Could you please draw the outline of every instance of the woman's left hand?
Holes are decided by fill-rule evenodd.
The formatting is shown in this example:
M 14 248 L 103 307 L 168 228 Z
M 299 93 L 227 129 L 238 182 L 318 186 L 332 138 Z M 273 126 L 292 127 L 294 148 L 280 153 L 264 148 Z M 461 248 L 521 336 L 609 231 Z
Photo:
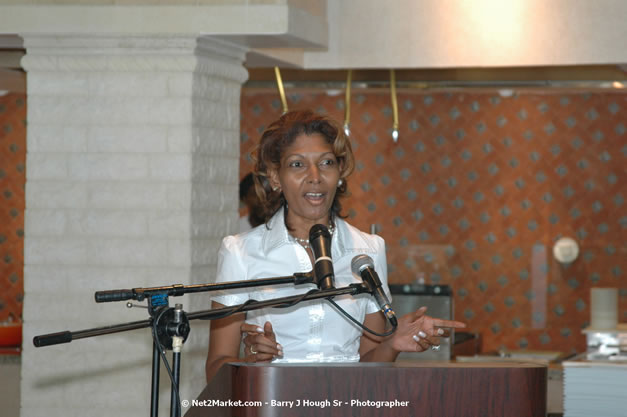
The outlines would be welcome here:
M 450 328 L 465 328 L 466 324 L 462 322 L 435 318 L 425 315 L 427 307 L 422 307 L 417 310 L 407 314 L 400 318 L 397 330 L 388 340 L 391 345 L 391 348 L 399 352 L 409 352 L 414 351 L 421 352 L 428 349 L 432 346 L 440 346 L 440 337 L 450 337 Z

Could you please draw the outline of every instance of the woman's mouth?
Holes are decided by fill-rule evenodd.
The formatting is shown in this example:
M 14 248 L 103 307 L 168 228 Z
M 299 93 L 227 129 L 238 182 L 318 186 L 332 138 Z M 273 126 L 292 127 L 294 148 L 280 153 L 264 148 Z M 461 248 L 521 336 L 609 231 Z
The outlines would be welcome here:
M 304 194 L 305 199 L 311 203 L 313 204 L 317 204 L 321 203 L 324 199 L 325 195 L 325 193 L 317 192 L 308 192 Z

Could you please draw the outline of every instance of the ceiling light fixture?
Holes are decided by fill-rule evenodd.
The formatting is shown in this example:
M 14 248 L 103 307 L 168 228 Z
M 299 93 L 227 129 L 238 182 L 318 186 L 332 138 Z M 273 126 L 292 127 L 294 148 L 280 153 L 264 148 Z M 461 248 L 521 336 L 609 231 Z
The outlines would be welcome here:
M 396 93 L 396 83 L 395 70 L 391 68 L 390 73 L 390 88 L 392 107 L 393 115 L 393 119 L 392 136 L 394 143 L 398 142 L 399 135 L 398 126 L 399 128 L 398 113 L 398 109 Z
M 279 67 L 277 66 L 276 66 L 274 67 L 275 71 L 276 81 L 282 105 L 283 110 L 283 114 L 287 113 L 288 112 L 288 108 L 287 104 L 286 97 L 282 80 Z
M 345 102 L 345 112 L 344 127 L 343 125 L 345 135 L 348 137 L 350 136 L 350 111 L 351 91 L 352 75 L 352 71 L 353 70 L 349 69 L 347 75 L 346 87 Z

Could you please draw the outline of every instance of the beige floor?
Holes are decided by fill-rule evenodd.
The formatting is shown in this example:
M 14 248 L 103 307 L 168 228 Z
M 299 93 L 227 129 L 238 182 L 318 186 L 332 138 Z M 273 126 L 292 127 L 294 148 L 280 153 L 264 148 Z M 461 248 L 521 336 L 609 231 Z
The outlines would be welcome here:
M 15 355 L 0 355 L 0 413 L 4 417 L 19 417 L 20 397 L 20 357 Z

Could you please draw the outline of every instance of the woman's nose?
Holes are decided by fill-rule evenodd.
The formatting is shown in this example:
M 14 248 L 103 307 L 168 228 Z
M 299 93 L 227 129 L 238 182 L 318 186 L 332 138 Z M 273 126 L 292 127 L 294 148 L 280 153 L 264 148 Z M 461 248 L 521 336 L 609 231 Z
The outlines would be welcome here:
M 316 164 L 312 164 L 309 169 L 308 176 L 308 181 L 312 183 L 320 183 L 320 173 L 319 168 Z

